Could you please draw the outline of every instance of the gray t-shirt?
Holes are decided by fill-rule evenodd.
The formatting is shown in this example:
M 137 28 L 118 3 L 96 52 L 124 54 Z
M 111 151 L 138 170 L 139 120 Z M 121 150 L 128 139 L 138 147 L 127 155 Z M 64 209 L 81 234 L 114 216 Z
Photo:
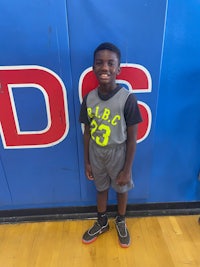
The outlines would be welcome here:
M 81 107 L 80 118 L 80 122 L 85 124 L 90 125 L 91 131 L 91 137 L 96 143 L 98 145 L 103 147 L 115 144 L 120 144 L 126 141 L 127 135 L 127 127 L 138 123 L 142 121 L 137 102 L 133 94 L 129 92 L 129 91 L 122 87 L 118 86 L 111 94 L 110 96 L 103 96 L 99 94 L 98 89 L 92 90 L 84 99 Z

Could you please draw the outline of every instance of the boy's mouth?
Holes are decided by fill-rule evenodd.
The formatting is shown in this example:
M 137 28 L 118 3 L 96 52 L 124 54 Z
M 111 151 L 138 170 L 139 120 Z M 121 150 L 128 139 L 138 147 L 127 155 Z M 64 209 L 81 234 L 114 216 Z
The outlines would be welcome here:
M 102 73 L 98 76 L 102 79 L 108 79 L 109 77 L 110 76 L 106 73 Z

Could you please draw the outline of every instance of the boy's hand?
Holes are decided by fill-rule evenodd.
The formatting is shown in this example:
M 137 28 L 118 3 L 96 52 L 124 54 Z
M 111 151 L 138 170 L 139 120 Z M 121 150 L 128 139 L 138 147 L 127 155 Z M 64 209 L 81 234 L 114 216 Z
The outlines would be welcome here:
M 116 183 L 120 186 L 123 186 L 129 183 L 130 182 L 130 178 L 131 176 L 129 175 L 131 174 L 123 171 L 121 171 L 118 176 L 117 179 Z
M 92 175 L 91 165 L 90 164 L 86 164 L 85 167 L 85 173 L 88 179 L 90 180 L 94 180 L 93 173 Z

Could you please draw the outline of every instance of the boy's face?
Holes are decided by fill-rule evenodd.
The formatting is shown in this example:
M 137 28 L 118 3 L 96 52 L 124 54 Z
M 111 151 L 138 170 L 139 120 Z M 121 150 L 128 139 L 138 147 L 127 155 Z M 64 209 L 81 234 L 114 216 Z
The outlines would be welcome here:
M 94 59 L 93 70 L 97 78 L 100 85 L 110 85 L 111 87 L 115 86 L 115 83 L 116 77 L 119 73 L 120 71 L 119 60 L 116 53 L 109 50 L 101 50 L 97 52 Z

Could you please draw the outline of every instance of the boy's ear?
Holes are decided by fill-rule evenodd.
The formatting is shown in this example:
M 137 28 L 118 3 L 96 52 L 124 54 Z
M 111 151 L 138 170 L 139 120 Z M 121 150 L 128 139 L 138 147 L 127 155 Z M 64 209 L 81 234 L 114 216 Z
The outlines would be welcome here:
M 118 66 L 117 76 L 118 74 L 119 76 L 119 74 L 121 70 L 120 66 Z

